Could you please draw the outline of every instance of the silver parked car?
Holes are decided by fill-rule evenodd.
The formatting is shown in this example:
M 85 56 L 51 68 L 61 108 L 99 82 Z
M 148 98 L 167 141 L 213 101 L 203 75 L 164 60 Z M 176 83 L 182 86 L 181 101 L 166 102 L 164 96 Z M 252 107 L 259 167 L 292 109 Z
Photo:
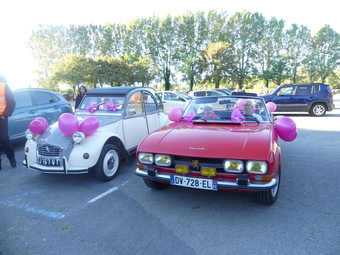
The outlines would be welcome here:
M 189 91 L 188 94 L 189 96 L 194 97 L 216 96 L 224 96 L 231 95 L 226 92 L 221 90 L 216 90 L 212 89 L 210 90 L 203 90 L 193 91 Z
M 163 103 L 165 112 L 169 112 L 170 109 L 177 107 L 181 107 L 185 108 L 191 100 L 192 98 L 189 96 L 181 92 L 177 91 L 159 91 L 157 93 L 161 99 Z

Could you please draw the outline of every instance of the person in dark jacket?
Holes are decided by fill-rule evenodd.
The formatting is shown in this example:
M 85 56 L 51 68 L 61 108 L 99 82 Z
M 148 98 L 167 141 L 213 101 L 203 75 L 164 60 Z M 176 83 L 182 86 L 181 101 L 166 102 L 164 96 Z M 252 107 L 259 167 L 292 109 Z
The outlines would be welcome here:
M 80 86 L 79 88 L 79 92 L 76 97 L 75 108 L 75 110 L 77 110 L 80 104 L 82 99 L 84 96 L 85 92 L 87 92 L 87 90 L 85 86 Z
M 16 161 L 14 151 L 8 136 L 8 119 L 12 114 L 15 108 L 16 103 L 15 102 L 12 91 L 9 86 L 5 83 L 4 82 L 0 82 L 0 144 L 2 147 L 2 149 L 7 156 L 9 160 L 12 167 L 16 167 Z M 0 158 L 0 171 L 1 169 L 1 156 Z

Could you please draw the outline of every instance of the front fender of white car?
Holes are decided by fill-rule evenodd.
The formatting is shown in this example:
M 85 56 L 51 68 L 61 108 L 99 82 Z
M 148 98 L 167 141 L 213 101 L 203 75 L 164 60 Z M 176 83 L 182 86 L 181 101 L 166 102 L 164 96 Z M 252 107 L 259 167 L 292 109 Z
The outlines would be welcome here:
M 70 166 L 85 167 L 90 168 L 94 166 L 97 162 L 100 156 L 102 149 L 104 145 L 108 140 L 114 136 L 123 142 L 120 137 L 115 134 L 97 131 L 93 134 L 85 138 L 83 142 L 79 145 L 75 145 L 71 152 L 69 157 L 68 162 Z

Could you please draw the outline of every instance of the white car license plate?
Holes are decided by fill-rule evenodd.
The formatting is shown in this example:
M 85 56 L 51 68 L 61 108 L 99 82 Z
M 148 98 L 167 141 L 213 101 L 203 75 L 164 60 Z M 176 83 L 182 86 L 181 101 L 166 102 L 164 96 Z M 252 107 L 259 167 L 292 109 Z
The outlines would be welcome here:
M 170 184 L 180 186 L 192 188 L 202 189 L 211 190 L 217 190 L 217 181 L 212 179 L 206 179 L 196 178 L 181 176 L 174 175 L 170 175 Z
M 37 163 L 41 165 L 52 166 L 60 166 L 60 160 L 58 159 L 54 159 L 39 157 L 37 157 Z

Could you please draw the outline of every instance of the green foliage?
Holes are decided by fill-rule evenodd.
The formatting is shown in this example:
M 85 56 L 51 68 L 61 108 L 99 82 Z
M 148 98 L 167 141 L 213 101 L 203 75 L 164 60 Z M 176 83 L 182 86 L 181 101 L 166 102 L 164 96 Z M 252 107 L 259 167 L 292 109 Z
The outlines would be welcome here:
M 166 91 L 175 88 L 192 90 L 201 88 L 226 87 L 251 87 L 259 83 L 267 89 L 274 85 L 286 82 L 318 81 L 323 82 L 331 81 L 338 83 L 339 75 L 336 71 L 340 63 L 340 36 L 327 24 L 312 37 L 307 27 L 294 24 L 285 31 L 284 22 L 273 17 L 267 20 L 261 13 L 238 12 L 229 17 L 226 11 L 211 11 L 207 13 L 200 11 L 195 13 L 190 12 L 174 17 L 167 15 L 161 18 L 154 15 L 146 18 L 136 18 L 127 23 L 99 25 L 78 25 L 64 26 L 42 25 L 36 30 L 32 31 L 28 44 L 32 57 L 37 61 L 36 80 L 40 87 L 58 90 L 60 83 L 68 83 L 75 92 L 80 84 L 85 84 L 90 88 L 107 85 L 113 86 L 163 84 Z

